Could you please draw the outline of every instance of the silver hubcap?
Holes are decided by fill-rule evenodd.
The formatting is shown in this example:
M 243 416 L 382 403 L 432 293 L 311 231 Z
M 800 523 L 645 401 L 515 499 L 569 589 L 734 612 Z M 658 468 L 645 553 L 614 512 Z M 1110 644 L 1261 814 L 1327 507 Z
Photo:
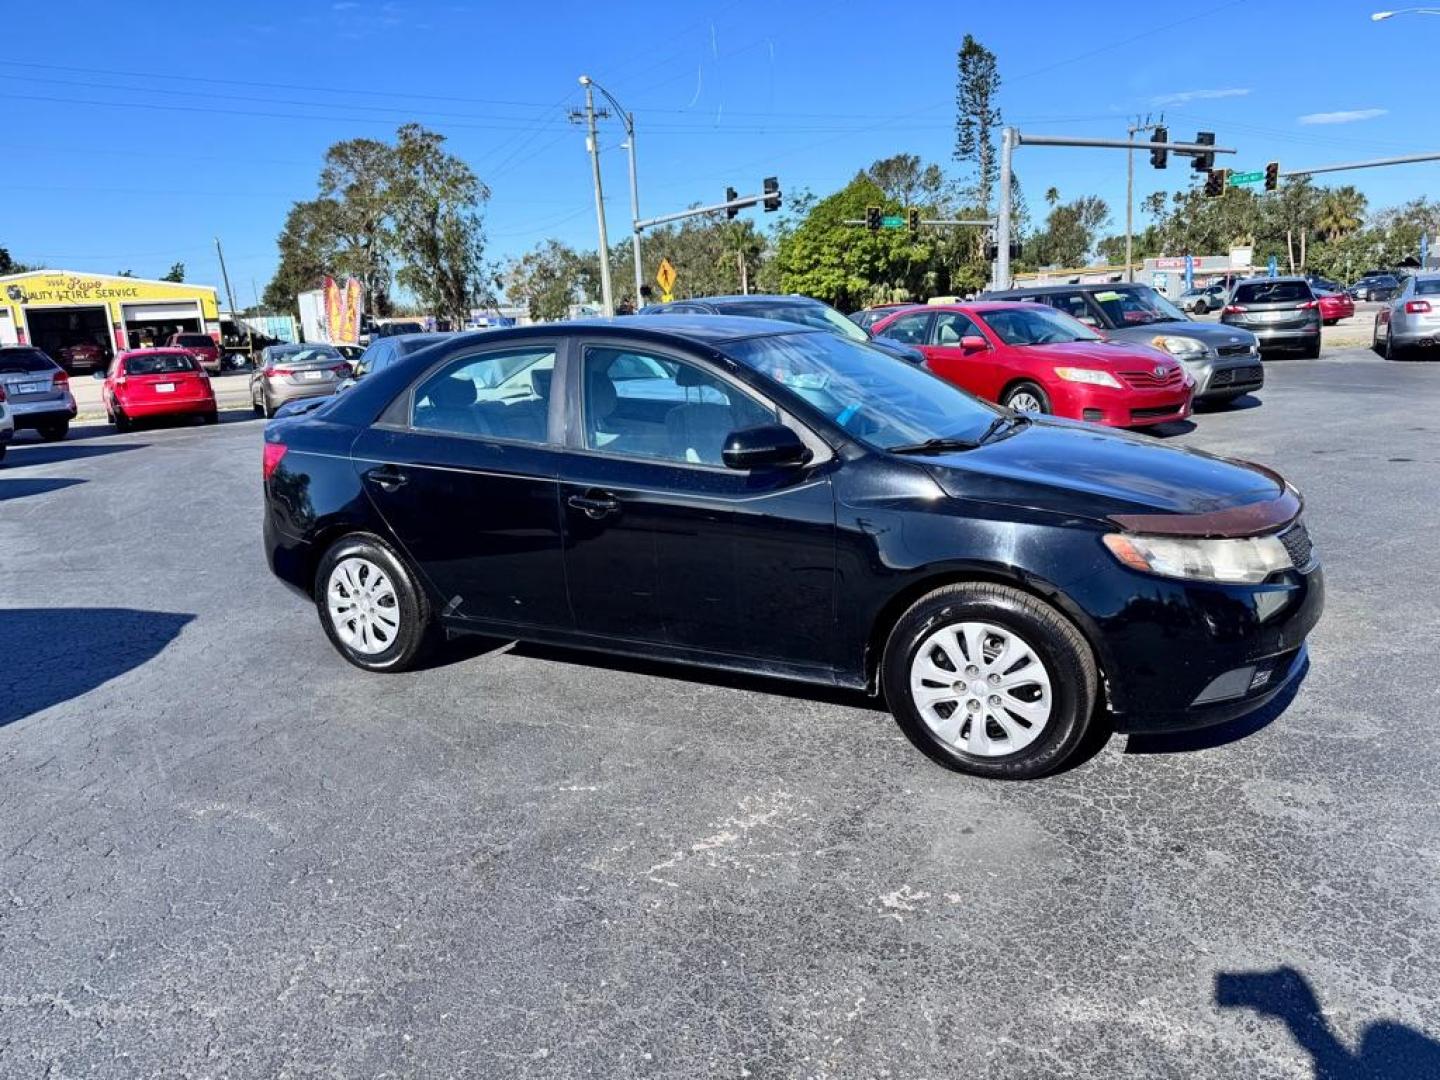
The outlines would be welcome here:
M 343 642 L 358 653 L 372 655 L 380 653 L 392 646 L 400 630 L 400 611 L 396 591 L 391 581 L 382 569 L 368 559 L 354 556 L 341 560 L 331 572 L 327 586 L 327 608 L 335 631 Z
M 1032 394 L 1026 391 L 1019 391 L 1011 396 L 1008 403 L 1010 407 L 1021 412 L 1038 413 L 1043 412 L 1041 402 Z
M 1054 706 L 1049 674 L 1032 647 L 1012 631 L 989 623 L 963 622 L 939 628 L 923 641 L 912 660 L 910 686 L 913 702 L 927 725 L 943 742 L 972 755 L 995 758 L 1016 754 L 1035 741 L 1047 724 Z

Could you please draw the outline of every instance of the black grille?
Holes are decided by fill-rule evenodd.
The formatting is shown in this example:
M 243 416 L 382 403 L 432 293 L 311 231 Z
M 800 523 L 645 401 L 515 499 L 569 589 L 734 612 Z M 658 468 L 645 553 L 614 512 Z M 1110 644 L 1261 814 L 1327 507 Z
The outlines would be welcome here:
M 1303 568 L 1309 564 L 1313 556 L 1313 545 L 1303 522 L 1298 521 L 1278 536 L 1297 568 Z
M 1178 403 L 1169 405 L 1137 408 L 1130 410 L 1132 419 L 1145 419 L 1169 415 L 1179 412 L 1181 407 Z
M 1263 368 L 1257 365 L 1218 370 L 1212 376 L 1209 386 L 1213 388 L 1240 385 L 1259 384 L 1263 382 Z
M 1217 354 L 1222 357 L 1228 357 L 1242 355 L 1249 355 L 1251 352 L 1251 346 L 1247 344 L 1242 344 L 1224 345 L 1217 347 Z

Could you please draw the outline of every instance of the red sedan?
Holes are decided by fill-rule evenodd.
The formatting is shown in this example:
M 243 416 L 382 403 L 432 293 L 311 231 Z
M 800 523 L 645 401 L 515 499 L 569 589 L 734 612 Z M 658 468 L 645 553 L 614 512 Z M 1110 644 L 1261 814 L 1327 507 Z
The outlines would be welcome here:
M 1165 353 L 1144 345 L 1107 339 L 1078 320 L 1039 303 L 979 302 L 906 309 L 876 323 L 872 333 L 919 347 L 933 373 L 978 396 L 1022 411 L 1044 413 L 1119 427 L 1135 427 L 1182 419 L 1189 415 L 1194 384 L 1179 363 Z
M 1353 299 L 1347 294 L 1343 292 L 1317 292 L 1317 297 L 1322 323 L 1326 325 L 1333 325 L 1346 318 L 1352 317 L 1355 312 L 1355 304 Z
M 197 358 L 188 350 L 162 347 L 123 352 L 116 358 L 105 378 L 102 395 L 110 421 L 121 431 L 129 430 L 136 420 L 161 416 L 199 416 L 207 423 L 218 422 L 217 405 L 211 385 Z
M 221 374 L 221 352 L 217 341 L 208 334 L 200 333 L 177 333 L 172 335 L 166 347 L 184 349 L 195 355 L 206 372 L 213 374 Z

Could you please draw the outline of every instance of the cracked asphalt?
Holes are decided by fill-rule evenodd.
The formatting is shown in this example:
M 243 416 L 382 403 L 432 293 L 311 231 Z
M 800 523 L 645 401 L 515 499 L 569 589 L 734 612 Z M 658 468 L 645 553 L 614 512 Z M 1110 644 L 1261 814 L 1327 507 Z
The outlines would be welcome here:
M 539 649 L 471 645 L 419 674 L 372 677 L 340 661 L 308 608 L 268 576 L 260 544 L 259 423 L 238 414 L 216 429 L 76 430 L 64 445 L 17 442 L 0 470 L 0 1077 L 1268 1077 L 1440 1075 L 1440 559 L 1440 364 L 1387 364 L 1353 349 L 1317 362 L 1270 361 L 1261 406 L 1207 414 L 1173 439 L 1277 466 L 1307 494 L 1309 526 L 1327 566 L 1328 612 L 1312 639 L 1312 669 L 1284 710 L 1205 741 L 1111 738 L 1080 766 L 1042 782 L 1004 785 L 948 774 L 912 749 L 887 715 L 850 696 Z

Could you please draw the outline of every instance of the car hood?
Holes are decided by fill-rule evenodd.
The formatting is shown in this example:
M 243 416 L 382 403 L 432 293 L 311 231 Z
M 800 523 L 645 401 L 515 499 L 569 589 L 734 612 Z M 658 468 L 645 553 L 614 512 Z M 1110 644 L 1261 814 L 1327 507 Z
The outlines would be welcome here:
M 1034 358 L 1043 358 L 1058 364 L 1076 364 L 1120 370 L 1134 369 L 1137 365 L 1147 368 L 1162 364 L 1173 365 L 1176 361 L 1167 353 L 1136 341 L 1109 339 L 1101 341 L 1083 341 L 1016 347 L 1017 353 Z
M 1120 327 L 1103 331 L 1112 339 L 1149 344 L 1156 337 L 1161 335 L 1192 338 L 1212 349 L 1228 345 L 1255 345 L 1257 340 L 1252 332 L 1222 324 L 1194 321 L 1175 321 L 1148 324 L 1143 326 Z
M 1284 481 L 1269 470 L 1196 451 L 1160 444 L 1151 436 L 1128 434 L 1074 421 L 1046 418 L 976 449 L 922 459 L 940 485 L 951 496 L 1104 521 L 1117 515 L 1201 515 L 1276 500 L 1286 492 Z

